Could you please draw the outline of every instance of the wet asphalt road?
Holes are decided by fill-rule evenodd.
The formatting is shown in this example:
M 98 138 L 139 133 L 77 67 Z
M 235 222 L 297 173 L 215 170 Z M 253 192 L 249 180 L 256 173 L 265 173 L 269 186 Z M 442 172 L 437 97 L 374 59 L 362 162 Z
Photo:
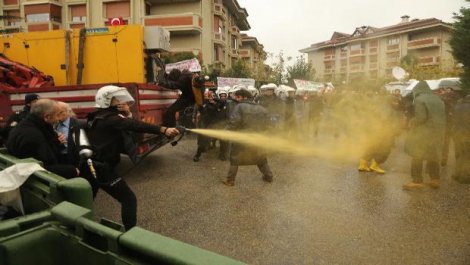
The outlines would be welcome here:
M 346 162 L 327 161 L 320 158 L 297 158 L 278 154 L 267 158 L 275 175 L 273 184 L 263 182 L 256 166 L 240 167 L 234 188 L 221 185 L 228 169 L 228 162 L 218 161 L 214 149 L 204 155 L 199 163 L 193 163 L 192 158 L 196 148 L 195 136 L 186 138 L 175 147 L 168 145 L 152 154 L 134 169 L 126 158 L 120 168 L 126 174 L 125 178 L 138 197 L 138 225 L 146 229 L 251 264 L 470 264 L 470 185 L 457 184 L 450 177 L 454 162 L 451 158 L 449 166 L 443 168 L 442 187 L 438 190 L 429 189 L 418 192 L 403 191 L 400 186 L 409 181 L 409 158 L 402 152 L 403 146 L 399 143 L 383 167 L 388 172 L 384 175 L 356 172 L 356 161 Z M 95 202 L 96 215 L 120 221 L 119 205 L 101 190 Z

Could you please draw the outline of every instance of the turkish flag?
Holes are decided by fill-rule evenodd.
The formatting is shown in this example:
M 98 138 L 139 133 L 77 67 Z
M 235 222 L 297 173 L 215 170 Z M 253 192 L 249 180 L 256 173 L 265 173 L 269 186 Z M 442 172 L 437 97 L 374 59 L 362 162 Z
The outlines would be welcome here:
M 124 25 L 124 21 L 122 17 L 117 17 L 113 18 L 108 18 L 108 24 L 111 26 L 115 26 Z

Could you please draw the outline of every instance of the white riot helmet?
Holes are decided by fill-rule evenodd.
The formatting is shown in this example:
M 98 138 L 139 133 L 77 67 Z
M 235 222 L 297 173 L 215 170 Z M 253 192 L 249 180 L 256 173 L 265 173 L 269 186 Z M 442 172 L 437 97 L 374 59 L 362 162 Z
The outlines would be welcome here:
M 245 89 L 247 88 L 243 85 L 234 85 L 229 91 L 229 93 L 236 93 L 234 92 L 241 90 L 241 89 Z
M 228 90 L 225 89 L 225 87 L 220 87 L 216 90 L 216 94 L 220 97 L 221 94 L 225 94 L 228 95 Z
M 267 90 L 273 90 L 273 91 L 277 89 L 277 86 L 273 83 L 268 83 L 270 84 L 262 85 L 260 88 L 260 90 L 264 91 Z
M 245 85 L 241 84 L 240 84 L 238 85 L 237 86 L 238 90 L 243 90 L 241 89 L 247 90 L 247 87 Z
M 254 96 L 257 96 L 259 92 L 258 93 L 258 89 L 257 89 L 253 86 L 249 85 L 251 86 L 248 86 L 247 90 Z
M 131 96 L 125 87 L 120 87 L 112 85 L 108 85 L 108 86 L 101 87 L 97 92 L 95 96 L 95 107 L 98 108 L 107 108 L 111 106 L 111 102 L 113 97 L 117 99 L 122 103 L 129 103 L 131 104 L 135 102 L 134 98 Z

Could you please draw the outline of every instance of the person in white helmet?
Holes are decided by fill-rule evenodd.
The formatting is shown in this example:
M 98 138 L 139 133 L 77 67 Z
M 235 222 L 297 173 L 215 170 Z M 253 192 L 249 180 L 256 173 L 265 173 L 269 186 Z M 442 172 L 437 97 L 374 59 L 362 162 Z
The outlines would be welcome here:
M 219 89 L 221 90 L 217 90 L 218 98 L 217 102 L 218 108 L 215 128 L 218 129 L 224 129 L 229 118 L 228 94 L 228 91 L 224 89 Z M 219 139 L 219 143 L 220 145 L 218 158 L 223 161 L 227 160 L 228 156 L 229 148 L 229 142 L 222 140 Z
M 99 89 L 95 97 L 95 101 L 97 110 L 89 114 L 87 118 L 88 135 L 90 142 L 94 149 L 94 161 L 100 162 L 105 165 L 101 171 L 97 173 L 105 178 L 108 185 L 105 190 L 121 203 L 122 209 L 121 211 L 123 224 L 127 230 L 136 225 L 137 202 L 134 194 L 115 169 L 120 161 L 120 153 L 127 153 L 133 162 L 136 162 L 137 156 L 136 148 L 130 132 L 134 132 L 158 134 L 163 134 L 170 138 L 174 137 L 180 133 L 176 128 L 171 128 L 155 125 L 132 119 L 129 105 L 133 104 L 134 100 L 125 87 L 121 87 L 110 85 Z M 103 188 L 103 184 L 99 187 Z
M 268 112 L 272 125 L 273 126 L 279 128 L 282 122 L 282 118 L 284 113 L 284 102 L 280 98 L 276 96 L 275 91 L 277 87 L 275 84 L 271 83 L 266 85 L 261 86 L 260 89 L 261 94 L 259 98 L 259 104 L 265 108 Z

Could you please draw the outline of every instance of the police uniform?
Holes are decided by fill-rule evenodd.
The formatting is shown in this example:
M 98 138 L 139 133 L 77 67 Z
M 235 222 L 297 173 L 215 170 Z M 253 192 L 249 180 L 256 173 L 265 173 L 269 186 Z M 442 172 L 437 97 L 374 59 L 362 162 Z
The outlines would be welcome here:
M 124 180 L 120 177 L 115 168 L 120 161 L 120 153 L 127 153 L 133 162 L 137 162 L 137 153 L 131 132 L 160 134 L 161 127 L 136 120 L 125 116 L 119 113 L 116 107 L 110 107 L 105 109 L 100 109 L 89 114 L 87 119 L 88 135 L 90 142 L 94 149 L 95 154 L 93 160 L 103 164 L 97 168 L 97 175 L 103 179 L 98 181 L 101 188 L 121 203 L 122 209 L 122 220 L 126 229 L 129 229 L 136 225 L 137 201 L 135 195 Z

